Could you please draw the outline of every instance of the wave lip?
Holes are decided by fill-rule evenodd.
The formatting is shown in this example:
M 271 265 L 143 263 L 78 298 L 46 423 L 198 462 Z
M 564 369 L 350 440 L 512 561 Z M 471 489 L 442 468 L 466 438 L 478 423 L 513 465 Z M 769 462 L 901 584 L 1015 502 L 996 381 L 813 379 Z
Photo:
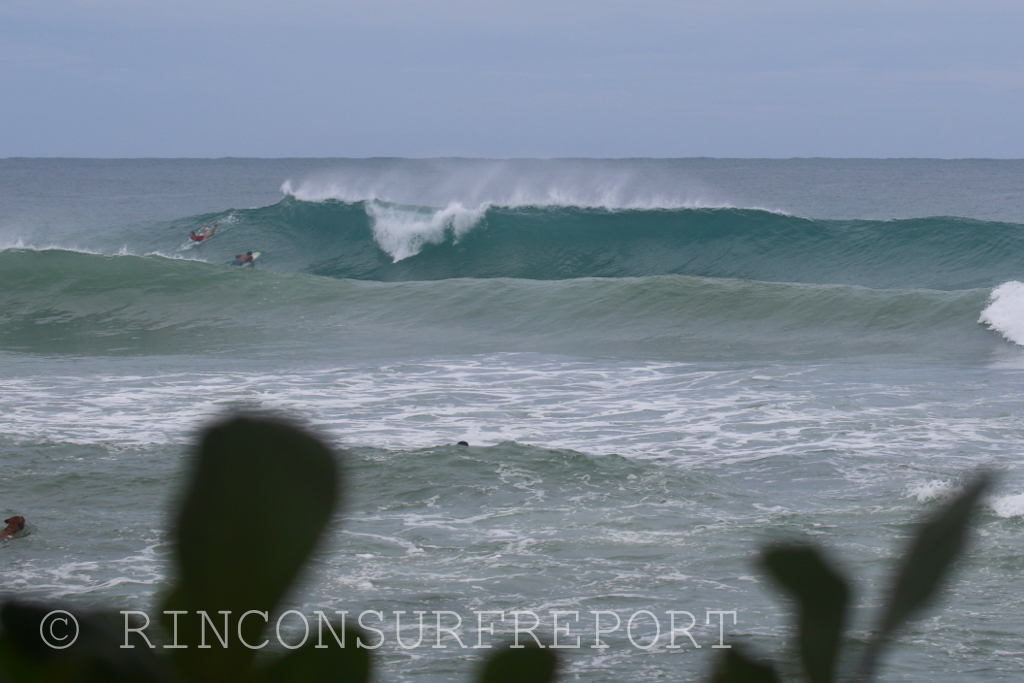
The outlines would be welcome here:
M 1006 339 L 1020 346 L 1024 346 L 1024 283 L 1017 281 L 1009 281 L 993 289 L 990 296 L 989 304 L 982 312 L 978 322 L 1001 334 Z
M 482 220 L 489 207 L 485 205 L 474 208 L 464 207 L 461 203 L 455 202 L 440 210 L 425 209 L 420 207 L 407 207 L 374 201 L 365 203 L 366 212 L 371 219 L 371 228 L 375 239 L 382 249 L 392 256 L 394 262 L 401 261 L 419 253 L 426 244 L 442 244 L 451 236 L 453 245 Z

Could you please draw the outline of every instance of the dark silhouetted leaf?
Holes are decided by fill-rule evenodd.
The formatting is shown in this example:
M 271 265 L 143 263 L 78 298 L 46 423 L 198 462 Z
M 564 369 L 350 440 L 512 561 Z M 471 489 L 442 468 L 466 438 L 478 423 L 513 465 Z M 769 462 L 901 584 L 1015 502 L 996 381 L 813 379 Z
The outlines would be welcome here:
M 991 481 L 991 475 L 983 474 L 952 501 L 945 505 L 929 520 L 922 524 L 912 541 L 896 577 L 878 629 L 866 649 L 862 665 L 862 674 L 866 679 L 871 676 L 878 654 L 896 629 L 903 625 L 916 611 L 927 603 L 948 573 L 952 562 L 962 549 L 969 520 L 975 504 Z
M 0 646 L 0 669 L 12 683 L 35 681 L 78 683 L 161 683 L 171 680 L 169 673 L 137 634 L 128 640 L 135 648 L 124 648 L 124 632 L 118 626 L 119 615 L 90 614 L 57 606 L 9 601 L 0 608 L 0 621 L 3 625 L 4 639 Z M 50 621 L 44 619 L 55 610 L 64 610 L 72 616 L 60 615 L 56 618 L 66 620 L 55 630 L 46 628 Z M 46 644 L 40 632 L 45 631 L 68 643 L 67 647 L 55 648 Z
M 527 646 L 521 649 L 506 649 L 489 658 L 485 665 L 479 683 L 552 683 L 555 679 L 557 659 L 553 652 L 533 646 Z
M 8 638 L 0 635 L 0 682 L 7 683 L 36 683 L 40 677 L 40 666 L 26 657 Z
M 163 609 L 189 612 L 178 617 L 178 642 L 189 648 L 169 650 L 190 676 L 209 681 L 239 680 L 248 669 L 255 651 L 239 644 L 237 620 L 250 610 L 272 613 L 309 556 L 330 517 L 336 501 L 339 479 L 334 457 L 319 441 L 292 426 L 264 419 L 237 418 L 213 427 L 203 437 L 200 453 L 174 532 L 174 544 L 180 566 L 177 584 Z M 224 618 L 218 611 L 228 610 L 228 648 L 224 648 L 206 623 L 206 649 L 198 649 L 201 622 L 197 610 L 205 610 L 223 638 Z M 242 624 L 241 633 L 247 643 L 258 644 L 268 623 L 259 615 L 249 615 Z M 172 616 L 162 615 L 169 637 L 173 629 Z
M 811 683 L 827 683 L 833 679 L 845 623 L 849 594 L 847 583 L 822 557 L 819 550 L 811 546 L 793 546 L 768 549 L 762 558 L 767 568 L 796 598 L 798 603 L 799 651 L 806 672 Z
M 711 683 L 778 683 L 779 680 L 770 662 L 759 662 L 751 659 L 742 653 L 741 649 L 735 646 L 726 651 L 720 659 L 711 679 Z
M 323 643 L 327 648 L 316 648 L 317 642 L 315 635 L 301 648 L 289 653 L 258 672 L 257 679 L 260 683 L 365 683 L 369 680 L 371 671 L 370 650 L 356 647 L 356 636 L 362 636 L 365 641 L 366 635 L 354 629 L 346 629 L 344 639 L 345 646 L 343 650 L 325 628 Z M 335 632 L 341 635 L 341 627 L 336 625 Z M 315 634 L 315 626 L 311 632 Z

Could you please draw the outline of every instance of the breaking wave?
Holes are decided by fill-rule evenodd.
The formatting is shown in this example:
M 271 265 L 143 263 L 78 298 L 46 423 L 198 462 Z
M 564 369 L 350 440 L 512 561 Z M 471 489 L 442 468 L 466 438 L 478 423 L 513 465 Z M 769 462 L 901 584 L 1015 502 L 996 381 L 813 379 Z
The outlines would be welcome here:
M 1011 281 L 1002 284 L 994 289 L 991 293 L 988 306 L 982 311 L 979 322 L 986 325 L 991 329 L 1002 334 L 1007 340 L 1024 347 L 1024 283 L 1017 281 Z
M 230 262 L 238 252 L 261 251 L 261 268 L 342 278 L 388 281 L 464 278 L 523 278 L 547 280 L 593 277 L 641 277 L 668 274 L 781 282 L 858 285 L 879 289 L 905 288 L 955 290 L 989 287 L 1022 277 L 1019 254 L 1024 253 L 1024 229 L 1016 224 L 946 217 L 883 221 L 859 220 L 814 220 L 757 209 L 705 208 L 610 209 L 579 206 L 525 206 L 473 205 L 456 202 L 440 208 L 397 204 L 370 199 L 348 202 L 335 200 L 303 201 L 289 195 L 275 205 L 182 218 L 141 231 L 137 227 L 96 235 L 92 242 L 76 246 L 99 253 L 176 254 L 216 263 Z M 198 246 L 187 241 L 188 231 L 220 221 L 216 237 Z

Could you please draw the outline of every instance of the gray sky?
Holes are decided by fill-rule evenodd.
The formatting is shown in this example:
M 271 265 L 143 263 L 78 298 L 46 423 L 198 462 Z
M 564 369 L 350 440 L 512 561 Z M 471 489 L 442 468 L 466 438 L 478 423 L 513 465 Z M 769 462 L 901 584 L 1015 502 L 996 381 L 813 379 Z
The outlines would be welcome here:
M 1024 157 L 1024 49 L 1024 2 L 1004 0 L 879 2 L 875 0 L 689 1 L 519 0 L 515 3 L 450 0 L 292 0 L 283 3 L 266 0 L 3 0 L 0 4 L 0 156 L 166 157 L 279 156 L 689 157 Z

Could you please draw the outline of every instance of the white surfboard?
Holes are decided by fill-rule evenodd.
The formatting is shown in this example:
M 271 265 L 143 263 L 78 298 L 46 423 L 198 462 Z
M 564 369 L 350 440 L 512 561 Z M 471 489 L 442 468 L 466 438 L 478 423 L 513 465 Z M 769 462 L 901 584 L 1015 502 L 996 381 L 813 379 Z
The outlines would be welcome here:
M 247 263 L 243 263 L 241 260 L 236 258 L 230 265 L 245 266 L 250 266 L 254 264 L 261 254 L 261 252 L 252 252 L 252 260 Z

